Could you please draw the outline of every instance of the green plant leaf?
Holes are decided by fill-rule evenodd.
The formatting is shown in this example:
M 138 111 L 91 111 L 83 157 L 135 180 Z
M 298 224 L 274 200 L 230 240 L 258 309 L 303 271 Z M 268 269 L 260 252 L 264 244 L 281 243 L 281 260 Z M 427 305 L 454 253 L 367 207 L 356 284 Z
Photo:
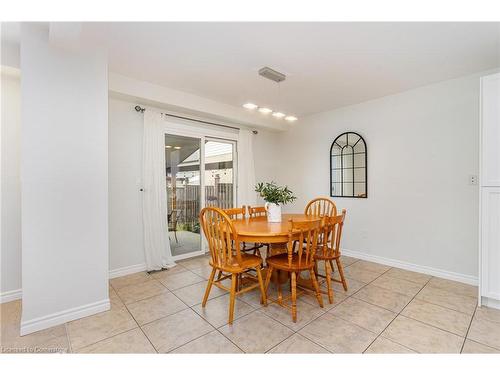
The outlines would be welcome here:
M 293 193 L 287 186 L 281 187 L 277 185 L 274 181 L 269 182 L 260 182 L 256 184 L 255 189 L 266 202 L 277 204 L 287 204 L 292 202 L 297 199 L 293 194 Z

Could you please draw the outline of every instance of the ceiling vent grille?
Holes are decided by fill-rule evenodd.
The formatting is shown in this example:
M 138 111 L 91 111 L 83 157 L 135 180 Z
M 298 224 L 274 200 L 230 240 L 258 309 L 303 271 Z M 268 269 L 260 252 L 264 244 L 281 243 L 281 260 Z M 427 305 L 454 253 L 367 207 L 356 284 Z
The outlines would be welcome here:
M 278 83 L 283 81 L 286 79 L 286 75 L 272 69 L 268 67 L 262 67 L 258 72 L 262 77 L 266 78 Z

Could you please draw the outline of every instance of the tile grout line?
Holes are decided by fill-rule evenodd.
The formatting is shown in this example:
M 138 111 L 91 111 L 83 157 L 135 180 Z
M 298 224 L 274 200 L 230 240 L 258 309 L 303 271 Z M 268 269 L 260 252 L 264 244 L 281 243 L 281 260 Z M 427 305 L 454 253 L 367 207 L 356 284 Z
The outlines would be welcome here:
M 350 298 L 352 298 L 354 294 L 355 294 L 365 287 L 371 283 L 370 281 L 370 283 L 366 283 L 354 293 L 352 295 L 348 296 L 343 300 L 329 310 L 326 311 L 322 314 L 312 320 L 305 325 L 299 330 L 298 329 L 297 333 L 301 334 L 300 333 L 303 329 L 311 324 L 328 313 L 339 305 L 343 303 Z M 354 323 L 346 321 L 346 320 L 339 317 L 338 318 L 363 329 L 366 329 L 362 327 L 361 327 Z M 309 340 L 311 341 L 327 350 L 327 351 L 332 352 L 319 343 Z M 376 279 L 378 278 L 390 270 L 393 267 L 391 267 L 378 276 Z M 353 262 L 349 266 L 345 267 L 347 268 L 351 265 L 358 262 Z M 354 279 L 359 282 L 363 282 L 362 281 Z M 373 282 L 375 279 L 371 281 Z M 303 336 L 302 333 L 301 336 Z
M 148 341 L 156 352 L 157 354 L 158 352 L 157 348 L 153 344 L 150 339 L 143 330 L 142 328 L 133 315 L 128 308 L 128 307 L 115 290 L 115 292 L 120 300 L 124 305 L 125 308 L 136 324 Z M 114 291 L 114 288 L 115 287 L 111 286 L 113 289 Z
M 397 315 L 400 315 L 408 319 L 409 319 L 422 323 L 426 325 L 437 329 L 450 334 L 463 338 L 466 338 L 466 336 L 463 336 L 460 334 L 455 333 L 441 327 L 436 326 L 428 322 L 425 322 L 416 318 L 405 315 L 402 314 L 402 313 L 404 309 Z M 436 306 L 442 307 L 443 306 L 435 305 Z M 426 303 L 428 302 L 422 301 Z M 469 321 L 469 325 L 470 327 L 470 323 Z M 463 314 L 466 315 L 468 314 Z M 472 315 L 471 318 L 472 320 Z
M 453 308 L 448 307 L 432 302 L 429 301 L 421 298 L 422 297 L 418 298 L 418 294 L 420 293 L 417 293 L 413 299 L 424 302 L 431 305 L 436 306 L 453 311 L 454 312 L 460 313 L 465 315 L 469 315 L 470 313 L 466 313 L 462 311 L 457 310 Z M 474 313 L 474 312 L 472 313 L 473 315 Z
M 218 328 L 198 314 L 193 308 L 194 307 L 188 306 L 188 308 L 201 318 L 213 328 L 215 330 L 213 330 L 202 335 L 192 339 L 181 345 L 174 348 L 167 353 L 171 353 L 174 349 L 175 350 L 192 342 L 213 332 L 218 332 L 221 334 L 232 343 L 239 349 L 244 353 L 246 352 L 243 350 L 237 345 L 219 331 Z M 219 298 L 217 297 L 216 297 L 212 299 Z
M 112 335 L 99 340 L 90 344 L 84 346 L 78 349 L 79 350 L 83 349 L 96 344 L 100 343 L 104 341 L 115 337 L 121 334 L 126 333 L 138 328 L 139 327 L 137 324 L 137 327 L 134 327 L 118 333 Z M 124 306 L 120 307 L 120 309 L 124 308 L 126 307 L 124 303 Z M 128 311 L 130 315 L 133 315 L 129 312 L 127 308 L 127 313 Z M 109 310 L 103 312 L 106 312 L 111 311 L 111 309 Z M 134 318 L 133 317 L 133 316 L 130 317 Z M 94 315 L 89 315 L 92 316 Z M 80 318 L 83 319 L 85 318 Z
M 465 339 L 481 345 L 484 346 L 485 346 L 498 352 L 499 350 L 500 352 L 500 349 L 477 341 L 469 338 L 467 338 Z M 484 353 L 476 353 L 479 354 L 486 354 Z
M 244 353 L 246 352 L 235 343 L 227 337 L 216 327 L 210 322 L 204 318 L 193 308 L 200 304 L 196 304 L 192 306 L 189 306 L 172 291 L 166 287 L 171 293 L 183 303 L 188 307 L 182 311 L 189 309 L 202 319 L 205 322 L 211 326 L 214 330 L 192 339 L 183 344 L 172 349 L 167 353 L 169 353 L 196 340 L 209 334 L 216 331 L 217 332 L 227 339 L 234 345 Z M 227 293 L 218 296 L 211 298 L 213 299 L 208 298 L 207 302 L 214 299 L 221 297 L 227 294 Z M 243 316 L 245 316 L 257 310 L 254 310 Z M 197 284 L 202 282 L 200 281 L 191 285 Z M 194 272 L 187 270 L 192 273 L 196 275 Z M 175 290 L 178 290 L 185 287 L 182 287 Z M 159 320 L 166 317 L 163 317 L 156 320 Z M 208 279 L 203 281 L 208 282 Z M 197 275 L 197 276 L 202 277 L 198 275 Z M 174 314 L 169 314 L 172 315 Z
M 477 304 L 474 310 L 474 313 L 473 313 L 470 321 L 465 335 L 464 342 L 463 342 L 461 347 L 460 354 L 462 354 L 464 346 L 468 336 L 470 329 L 471 326 L 475 316 L 477 309 Z
M 69 335 L 69 333 L 67 327 L 67 323 L 69 322 L 65 322 L 64 325 L 66 336 L 66 337 L 68 341 L 68 347 L 69 345 L 68 351 L 69 349 L 68 353 L 70 354 L 74 352 L 73 351 L 70 338 Z
M 452 308 L 440 305 L 436 303 L 425 300 L 417 297 L 418 295 L 427 285 L 435 276 L 431 276 L 429 279 L 419 290 L 411 299 L 400 312 L 395 314 L 400 315 L 406 307 L 410 303 L 415 299 L 419 301 L 453 311 L 461 314 L 468 315 L 470 314 Z M 365 302 L 377 307 L 382 308 L 393 313 L 395 312 L 367 301 L 365 301 L 355 296 L 359 291 L 368 285 L 370 285 L 379 278 L 384 275 L 383 274 L 378 277 L 365 285 L 357 291 L 350 296 L 358 300 Z M 408 318 L 417 321 L 452 334 L 463 337 L 455 333 L 442 328 L 431 325 L 430 323 L 421 321 L 412 317 L 409 317 L 405 315 L 401 315 Z M 382 286 L 374 285 L 376 287 L 395 293 L 408 296 L 409 298 L 409 295 L 391 290 Z M 432 286 L 431 287 L 449 292 L 449 293 L 463 297 L 469 297 L 469 296 L 452 292 L 447 291 L 446 289 Z M 411 281 L 408 280 L 392 277 L 398 280 Z M 385 271 L 389 272 L 390 270 Z M 473 313 L 475 313 L 475 309 Z
M 380 333 L 370 344 L 363 352 L 364 354 L 368 348 L 381 336 L 394 321 L 395 320 L 400 316 L 402 311 L 412 302 L 421 290 L 427 286 L 431 279 L 429 279 L 421 288 L 414 297 L 410 299 L 410 300 L 401 310 L 389 323 Z M 419 352 L 406 346 L 402 344 L 392 340 L 390 340 L 404 347 L 413 351 L 417 352 Z
M 275 345 L 266 351 L 266 353 L 273 349 L 288 339 L 292 336 L 296 334 L 312 343 L 321 347 L 329 352 L 332 352 L 321 345 L 306 337 L 301 334 L 300 331 L 310 324 L 322 317 L 326 314 L 329 313 L 339 305 L 351 298 L 358 300 L 360 299 L 355 297 L 356 293 L 357 294 L 364 288 L 368 285 L 372 284 L 378 279 L 384 275 L 392 269 L 395 269 L 395 267 L 391 267 L 385 271 L 368 283 L 364 285 L 351 295 L 346 297 L 341 301 L 327 311 L 323 312 L 302 327 L 296 331 L 283 324 L 282 322 L 267 314 L 263 309 L 265 307 L 256 307 L 253 305 L 249 304 L 243 300 L 240 299 L 238 300 L 248 305 L 254 309 L 234 320 L 236 321 L 254 312 L 259 311 L 272 320 L 290 330 L 291 334 Z M 245 351 L 241 348 L 234 342 L 222 332 L 221 333 L 220 329 L 228 324 L 223 325 L 218 328 L 216 327 L 202 316 L 193 308 L 199 304 L 191 306 L 188 305 L 177 296 L 174 292 L 183 288 L 207 281 L 203 276 L 196 273 L 191 270 L 186 268 L 180 264 L 178 265 L 184 268 L 184 269 L 181 273 L 188 271 L 195 275 L 205 280 L 200 281 L 175 289 L 171 290 L 158 279 L 151 276 L 151 279 L 158 281 L 167 291 L 171 293 L 183 303 L 187 306 L 181 310 L 176 312 L 154 320 L 143 325 L 149 324 L 182 311 L 189 309 L 193 312 L 200 317 L 211 326 L 214 330 L 197 337 L 181 345 L 176 347 L 169 351 L 170 352 L 186 345 L 193 341 L 205 336 L 215 331 L 219 333 L 228 340 L 240 350 L 245 353 Z M 403 316 L 409 319 L 413 319 L 414 320 L 449 333 L 460 336 L 456 334 L 443 329 L 438 327 L 435 327 L 427 323 L 402 315 L 403 310 L 415 299 L 420 300 L 417 296 L 429 283 L 433 279 L 432 275 L 430 278 L 409 301 L 398 314 L 397 312 L 396 315 L 386 327 L 368 346 L 363 352 L 364 352 L 381 336 L 398 316 Z M 156 352 L 159 352 L 156 348 L 152 343 L 149 338 L 142 329 L 142 327 L 137 321 L 130 311 L 127 305 L 123 302 L 122 298 L 118 294 L 117 289 L 110 284 L 111 289 L 115 292 L 118 298 L 123 304 L 123 305 L 127 311 L 134 320 L 137 326 L 129 330 L 127 330 L 116 335 L 111 336 L 84 347 L 83 348 L 90 346 L 111 338 L 123 333 L 125 333 L 137 328 L 137 327 L 141 329 L 141 331 L 146 337 Z M 467 330 L 461 350 L 462 351 L 470 329 L 473 320 L 477 309 L 477 306 L 476 306 Z M 67 327 L 67 323 L 65 323 L 65 330 L 68 341 L 70 348 L 70 352 L 73 351 L 69 334 Z M 164 293 L 159 293 L 159 294 L 135 301 L 130 304 L 135 303 L 159 296 Z M 378 306 L 369 302 L 363 301 L 364 302 L 391 312 L 396 313 L 379 306 Z M 446 307 L 422 300 L 426 303 L 432 304 L 446 309 Z M 399 293 L 392 290 L 381 287 L 380 288 L 396 293 Z M 350 264 L 346 268 L 360 261 L 359 259 L 354 262 Z M 339 317 L 337 317 L 351 324 L 358 325 L 348 321 Z M 392 341 L 404 347 L 407 347 L 390 339 L 387 340 Z M 411 281 L 395 277 L 394 279 L 409 281 Z M 463 312 L 450 309 L 450 310 L 458 312 L 463 314 Z M 214 297 L 214 299 L 224 296 L 224 295 Z M 462 296 L 462 294 L 458 293 L 452 293 L 458 295 Z M 314 305 L 305 301 L 304 302 L 310 305 Z M 438 289 L 445 290 L 447 289 L 439 288 Z M 357 281 L 359 280 L 353 279 Z M 414 349 L 408 348 L 412 350 Z M 405 295 L 401 293 L 400 294 Z
M 275 346 L 278 345 L 290 337 L 296 332 L 279 321 L 261 311 L 266 306 L 262 306 L 251 312 L 251 313 L 255 312 L 259 311 L 267 317 L 268 318 L 278 323 L 289 330 L 293 333 L 289 335 L 277 344 Z M 217 329 L 222 335 L 232 342 L 237 346 L 237 344 L 235 343 L 221 331 Z M 243 316 L 233 320 L 233 323 L 242 318 L 243 318 Z M 218 328 L 226 327 L 225 326 L 229 324 L 226 324 Z M 243 350 L 242 351 L 246 354 L 248 353 L 247 352 Z M 273 346 L 272 348 L 268 349 L 269 350 L 270 350 L 275 347 Z M 267 354 L 267 351 L 263 352 Z M 250 314 L 250 313 L 245 315 L 246 316 Z
M 167 290 L 167 291 L 173 295 L 183 303 L 187 307 L 174 313 L 163 316 L 159 318 L 143 324 L 143 326 L 148 325 L 155 322 L 183 311 L 190 310 L 193 312 L 211 326 L 215 329 L 211 331 L 200 336 L 194 338 L 168 351 L 169 353 L 183 346 L 208 334 L 218 330 L 216 327 L 201 316 L 192 308 L 197 305 L 190 306 L 175 294 L 173 289 L 172 291 L 160 282 Z M 142 326 L 136 321 L 137 324 L 141 330 L 153 347 L 158 354 L 161 354 L 152 343 L 146 333 L 142 330 Z M 199 282 L 181 287 L 174 290 L 178 290 L 201 282 L 200 280 Z M 133 315 L 129 310 L 125 303 L 123 303 L 127 310 L 135 321 Z M 195 273 L 189 270 L 184 267 L 186 271 L 188 271 L 194 274 Z M 213 299 L 224 296 L 223 295 L 211 298 Z M 148 297 L 144 299 L 140 300 L 141 301 L 148 299 Z M 139 302 L 140 301 L 136 301 L 132 303 Z M 156 297 L 154 296 L 149 298 L 150 298 Z M 240 350 L 240 348 L 235 344 Z

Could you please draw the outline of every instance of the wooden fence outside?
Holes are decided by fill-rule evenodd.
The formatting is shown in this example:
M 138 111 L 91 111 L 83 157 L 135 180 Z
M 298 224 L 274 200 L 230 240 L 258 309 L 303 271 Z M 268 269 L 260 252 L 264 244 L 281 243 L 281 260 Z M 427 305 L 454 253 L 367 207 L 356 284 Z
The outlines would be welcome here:
M 200 185 L 189 185 L 185 186 L 176 186 L 175 209 L 180 210 L 176 225 L 185 225 L 188 229 L 186 230 L 192 230 L 199 225 L 199 213 L 201 209 L 200 204 Z M 233 183 L 219 183 L 214 186 L 205 186 L 205 206 L 213 206 L 225 209 L 230 208 L 234 206 L 233 187 Z M 174 200 L 172 188 L 168 186 L 167 190 L 168 204 L 168 212 L 171 213 L 174 208 Z

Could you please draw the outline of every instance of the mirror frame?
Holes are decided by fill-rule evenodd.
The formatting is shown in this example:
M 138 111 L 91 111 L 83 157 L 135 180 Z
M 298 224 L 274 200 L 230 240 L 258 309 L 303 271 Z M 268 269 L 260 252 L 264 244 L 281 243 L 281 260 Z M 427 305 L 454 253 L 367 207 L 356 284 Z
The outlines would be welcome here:
M 330 159 L 329 163 L 330 167 L 330 197 L 353 198 L 365 199 L 368 198 L 368 175 L 367 170 L 368 172 L 367 153 L 367 146 L 365 141 L 363 137 L 359 134 L 355 132 L 350 131 L 339 134 L 332 143 L 330 149 Z M 332 156 L 333 158 L 332 151 L 334 146 L 338 139 L 343 136 L 347 135 L 347 139 L 349 134 L 357 135 L 359 138 L 358 142 L 361 141 L 363 142 L 365 151 L 365 171 L 364 175 L 365 179 L 364 181 L 365 187 L 365 196 L 345 195 L 334 195 L 332 189 L 333 184 L 332 167 Z M 353 189 L 353 195 L 354 193 L 354 187 Z M 342 167 L 340 170 L 343 171 Z M 353 180 L 353 185 L 355 182 Z

